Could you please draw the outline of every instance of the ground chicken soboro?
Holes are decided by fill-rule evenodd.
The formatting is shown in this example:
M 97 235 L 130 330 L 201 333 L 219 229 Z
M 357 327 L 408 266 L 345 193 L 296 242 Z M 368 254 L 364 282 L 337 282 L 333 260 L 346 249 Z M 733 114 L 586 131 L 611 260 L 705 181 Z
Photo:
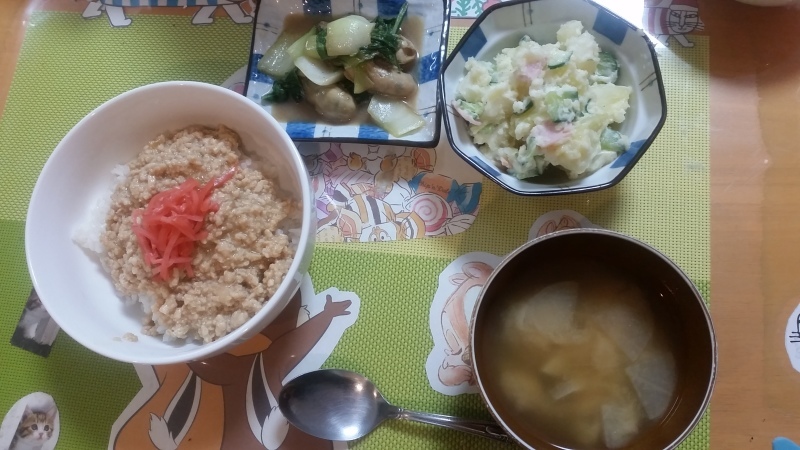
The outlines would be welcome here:
M 115 188 L 101 241 L 106 250 L 105 263 L 117 288 L 123 295 L 139 299 L 153 315 L 147 319 L 142 333 L 152 335 L 165 334 L 166 338 L 198 338 L 210 342 L 225 335 L 251 318 L 276 291 L 292 262 L 294 254 L 286 234 L 278 232 L 297 216 L 299 209 L 293 201 L 279 197 L 277 183 L 250 166 L 239 151 L 239 137 L 231 130 L 221 126 L 216 129 L 191 127 L 170 135 L 162 135 L 150 142 L 138 156 L 128 164 L 130 172 L 127 178 Z M 221 175 L 235 165 L 240 165 L 235 176 L 212 193 L 212 200 L 220 206 L 217 212 L 210 212 L 206 218 L 207 239 L 197 242 L 192 262 L 194 277 L 190 278 L 174 269 L 170 282 L 154 281 L 151 269 L 145 266 L 138 242 L 131 228 L 133 209 L 144 208 L 154 194 L 177 186 L 192 177 L 202 184 Z

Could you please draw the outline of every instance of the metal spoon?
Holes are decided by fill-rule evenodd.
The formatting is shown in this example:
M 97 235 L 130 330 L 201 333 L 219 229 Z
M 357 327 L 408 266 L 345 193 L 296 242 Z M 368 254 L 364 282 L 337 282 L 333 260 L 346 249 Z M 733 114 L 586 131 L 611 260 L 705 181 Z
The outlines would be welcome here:
M 289 422 L 304 432 L 319 438 L 335 441 L 349 441 L 363 437 L 374 429 L 387 418 L 409 420 L 440 426 L 502 441 L 510 441 L 509 437 L 503 429 L 493 421 L 471 420 L 443 415 L 411 411 L 389 404 L 373 383 L 362 375 L 348 371 L 331 369 L 310 372 L 293 379 L 284 386 L 279 396 L 278 402 L 280 410 Z

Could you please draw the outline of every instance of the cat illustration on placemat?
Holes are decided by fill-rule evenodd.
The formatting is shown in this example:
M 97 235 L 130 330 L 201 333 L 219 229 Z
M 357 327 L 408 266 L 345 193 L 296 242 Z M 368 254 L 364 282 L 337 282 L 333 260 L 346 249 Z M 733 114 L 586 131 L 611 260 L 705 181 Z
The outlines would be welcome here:
M 104 9 L 112 27 L 123 27 L 131 24 L 131 19 L 127 17 L 124 8 L 129 7 L 180 7 L 197 6 L 201 7 L 193 15 L 191 23 L 197 25 L 213 24 L 213 15 L 219 6 L 226 12 L 233 22 L 241 24 L 252 23 L 253 19 L 252 15 L 244 10 L 241 5 L 252 0 L 90 0 L 82 15 L 85 18 L 93 18 L 101 16 Z M 251 5 L 250 12 L 254 9 Z
M 698 0 L 645 0 L 644 25 L 646 29 L 665 45 L 669 45 L 669 39 L 672 38 L 684 47 L 693 47 L 694 43 L 688 40 L 687 34 L 704 30 L 704 22 L 699 18 Z
M 26 304 L 22 315 L 17 325 L 18 330 L 25 338 L 34 340 L 40 343 L 44 343 L 43 338 L 47 323 L 50 318 L 48 313 L 43 306 L 39 297 L 35 290 L 32 290 L 29 298 Z
M 34 411 L 27 405 L 24 411 L 23 415 L 16 432 L 9 446 L 9 450 L 41 450 L 44 443 L 51 439 L 54 429 L 54 422 L 56 411 L 54 404 L 52 407 L 45 411 Z
M 17 401 L 9 410 L 0 426 L 0 449 L 17 450 L 50 450 L 54 448 L 58 437 L 58 410 L 54 400 L 51 395 L 41 392 L 34 392 Z
M 56 337 L 60 328 L 52 319 L 44 307 L 35 289 L 32 289 L 26 302 L 14 333 L 11 338 L 11 343 L 18 347 L 32 352 L 42 356 L 47 356 Z

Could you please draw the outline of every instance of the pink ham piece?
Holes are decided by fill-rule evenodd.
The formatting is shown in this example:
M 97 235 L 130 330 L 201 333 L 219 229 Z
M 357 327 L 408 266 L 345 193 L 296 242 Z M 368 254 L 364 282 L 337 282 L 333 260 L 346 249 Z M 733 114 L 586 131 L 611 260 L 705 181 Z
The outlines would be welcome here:
M 544 123 L 533 127 L 531 134 L 535 139 L 536 145 L 544 148 L 556 145 L 560 145 L 567 141 L 571 135 L 574 129 L 573 125 L 568 123 L 556 124 L 550 120 Z
M 519 80 L 528 83 L 536 79 L 541 78 L 544 71 L 544 63 L 539 61 L 529 63 L 519 69 L 518 70 L 517 75 Z

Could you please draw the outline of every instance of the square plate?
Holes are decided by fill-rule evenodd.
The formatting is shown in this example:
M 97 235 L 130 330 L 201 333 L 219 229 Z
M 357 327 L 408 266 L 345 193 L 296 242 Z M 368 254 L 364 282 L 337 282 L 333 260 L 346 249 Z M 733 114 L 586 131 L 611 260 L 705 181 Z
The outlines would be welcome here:
M 441 65 L 444 59 L 449 29 L 450 0 L 408 0 L 408 12 L 404 24 L 411 18 L 420 24 L 419 59 L 412 72 L 419 85 L 415 101 L 417 112 L 424 118 L 425 126 L 415 133 L 401 137 L 395 137 L 373 123 L 353 124 L 333 124 L 305 119 L 288 121 L 276 118 L 293 140 L 401 145 L 424 147 L 434 147 L 439 141 L 443 108 L 439 94 Z M 257 65 L 264 52 L 275 42 L 283 28 L 286 17 L 292 14 L 336 18 L 352 14 L 358 14 L 371 20 L 377 17 L 396 16 L 404 0 L 363 0 L 343 1 L 321 0 L 295 0 L 277 1 L 260 1 L 256 9 L 250 61 L 248 65 L 245 96 L 261 105 L 261 97 L 270 91 L 273 81 L 271 77 L 258 71 Z M 272 105 L 266 104 L 261 106 L 272 115 Z

